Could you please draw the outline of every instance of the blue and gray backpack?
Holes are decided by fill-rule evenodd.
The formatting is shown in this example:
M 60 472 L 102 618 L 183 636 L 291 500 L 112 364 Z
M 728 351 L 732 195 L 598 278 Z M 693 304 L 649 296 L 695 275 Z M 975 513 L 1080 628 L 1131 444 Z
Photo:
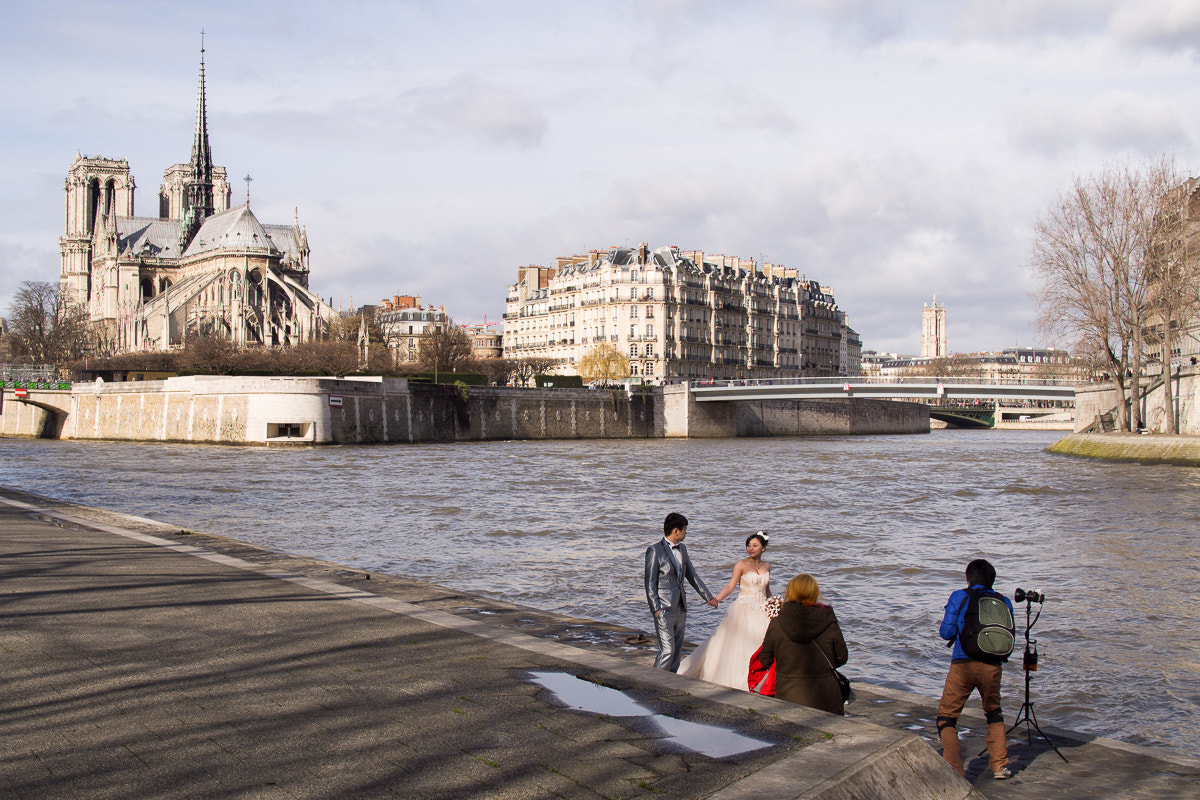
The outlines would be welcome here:
M 1002 596 L 990 589 L 970 588 L 962 617 L 962 625 L 958 638 L 963 651 L 969 658 L 991 664 L 1000 664 L 1006 661 L 1013 651 L 1015 643 L 1015 626 L 1011 610 Z

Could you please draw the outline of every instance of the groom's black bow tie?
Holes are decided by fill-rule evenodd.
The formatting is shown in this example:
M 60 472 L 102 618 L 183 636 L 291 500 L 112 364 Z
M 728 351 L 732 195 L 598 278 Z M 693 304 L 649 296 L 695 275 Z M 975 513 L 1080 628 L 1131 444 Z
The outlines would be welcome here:
M 670 547 L 675 550 L 677 550 L 682 546 L 679 544 L 671 544 Z

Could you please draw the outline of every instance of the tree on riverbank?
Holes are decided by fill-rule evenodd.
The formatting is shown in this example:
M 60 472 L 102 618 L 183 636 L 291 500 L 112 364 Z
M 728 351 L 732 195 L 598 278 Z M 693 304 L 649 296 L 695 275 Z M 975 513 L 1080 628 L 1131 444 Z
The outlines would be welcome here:
M 579 364 L 579 372 L 585 382 L 589 382 L 597 380 L 618 380 L 629 376 L 629 362 L 627 357 L 612 344 L 605 342 L 595 346 L 584 355 Z
M 448 319 L 445 327 L 431 327 L 419 340 L 417 351 L 418 360 L 424 370 L 436 374 L 459 371 L 467 366 L 473 359 L 473 347 L 470 338 L 464 330 Z
M 1035 224 L 1030 266 L 1040 285 L 1034 296 L 1040 329 L 1049 336 L 1064 335 L 1074 340 L 1073 350 L 1099 353 L 1117 390 L 1119 427 L 1127 431 L 1140 427 L 1140 392 L 1147 331 L 1166 331 L 1164 370 L 1170 365 L 1169 332 L 1178 325 L 1179 309 L 1168 301 L 1193 265 L 1184 263 L 1180 187 L 1185 184 L 1172 159 L 1165 156 L 1149 163 L 1109 165 L 1096 174 L 1078 177 Z
M 13 359 L 40 364 L 63 364 L 82 355 L 91 343 L 87 311 L 64 294 L 57 283 L 26 281 L 21 283 L 11 303 L 8 323 L 11 340 L 7 343 Z

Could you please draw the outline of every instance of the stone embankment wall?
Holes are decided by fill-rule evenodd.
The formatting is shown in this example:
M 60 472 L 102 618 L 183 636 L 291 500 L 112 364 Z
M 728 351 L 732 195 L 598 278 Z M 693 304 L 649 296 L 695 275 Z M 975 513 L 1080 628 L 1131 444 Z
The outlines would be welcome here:
M 7 397 L 0 418 L 0 434 L 57 438 L 245 444 L 365 443 L 549 439 L 715 437 L 929 432 L 928 411 L 924 405 L 861 400 L 697 403 L 685 385 L 631 393 L 621 390 L 524 389 L 413 384 L 401 379 L 344 379 L 193 376 L 146 382 L 78 384 L 70 392 L 31 394 L 29 400 L 46 405 L 50 411 Z
M 1122 434 L 1085 434 L 1077 433 L 1061 438 L 1047 449 L 1051 452 L 1062 454 L 1117 461 L 1132 461 L 1146 463 L 1162 463 L 1183 466 L 1200 467 L 1200 436 L 1163 436 L 1150 434 L 1142 435 L 1128 433 Z
M 742 437 L 886 434 L 929 432 L 929 412 L 926 404 L 861 399 L 845 400 L 765 401 L 736 402 L 737 435 Z
M 1200 436 L 1200 373 L 1195 366 L 1188 365 L 1183 368 L 1177 378 L 1172 377 L 1173 412 L 1176 416 L 1179 434 Z M 1101 415 L 1114 411 L 1118 403 L 1118 393 L 1111 383 L 1099 383 L 1078 387 L 1076 396 L 1075 433 L 1090 427 Z M 1140 406 L 1145 428 L 1161 433 L 1166 432 L 1167 412 L 1161 379 L 1155 378 L 1143 381 L 1148 393 L 1142 399 Z

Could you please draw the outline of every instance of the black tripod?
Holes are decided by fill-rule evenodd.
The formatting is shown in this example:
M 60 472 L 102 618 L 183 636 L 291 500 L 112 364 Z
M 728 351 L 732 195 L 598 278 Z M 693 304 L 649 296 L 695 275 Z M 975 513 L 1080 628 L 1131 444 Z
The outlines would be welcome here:
M 1036 615 L 1031 618 L 1032 599 L 1026 599 L 1026 616 L 1025 639 L 1026 643 L 1023 659 L 1025 690 L 1024 702 L 1013 724 L 1007 731 L 1006 735 L 1012 732 L 1024 721 L 1027 726 L 1028 743 L 1032 746 L 1032 733 L 1029 726 L 1036 730 L 1041 738 L 1045 740 L 1064 762 L 1070 763 L 1052 741 L 1042 730 L 1038 724 L 1030 696 L 1031 673 L 1037 670 L 1038 662 L 1038 655 L 1036 647 L 1036 639 L 1030 639 L 1030 631 L 1040 617 L 1041 606 L 1039 601 L 1039 610 Z

